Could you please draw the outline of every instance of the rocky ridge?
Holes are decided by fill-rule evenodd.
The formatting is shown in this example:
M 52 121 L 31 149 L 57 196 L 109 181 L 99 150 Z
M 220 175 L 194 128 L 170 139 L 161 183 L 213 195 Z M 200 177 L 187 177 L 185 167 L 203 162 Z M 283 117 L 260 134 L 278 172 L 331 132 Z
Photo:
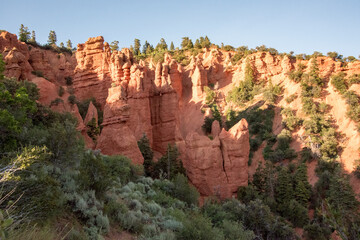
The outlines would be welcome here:
M 105 154 L 123 154 L 139 165 L 143 162 L 143 158 L 137 146 L 137 141 L 146 133 L 154 151 L 159 155 L 164 154 L 168 144 L 176 143 L 181 153 L 181 158 L 190 180 L 204 196 L 217 195 L 223 198 L 228 198 L 235 194 L 238 186 L 247 185 L 249 171 L 256 168 L 258 162 L 263 160 L 261 154 L 254 154 L 252 165 L 248 169 L 249 143 L 249 132 L 246 120 L 242 120 L 228 131 L 221 129 L 216 120 L 212 127 L 212 140 L 202 132 L 201 126 L 206 115 L 211 114 L 207 111 L 203 115 L 202 110 L 206 109 L 204 87 L 213 84 L 216 94 L 216 103 L 223 112 L 235 107 L 225 101 L 225 97 L 231 89 L 244 79 L 246 60 L 242 60 L 236 65 L 231 64 L 232 52 L 225 52 L 214 48 L 206 49 L 196 57 L 192 57 L 189 65 L 183 66 L 176 62 L 169 54 L 165 54 L 163 62 L 143 61 L 136 62 L 128 49 L 112 52 L 102 37 L 91 38 L 83 44 L 79 44 L 75 54 L 58 53 L 29 46 L 17 40 L 16 35 L 3 31 L 0 36 L 0 51 L 3 55 L 6 66 L 5 76 L 26 79 L 37 84 L 40 90 L 40 102 L 59 111 L 70 111 L 79 119 L 79 129 L 85 138 L 88 147 L 101 150 Z M 296 92 L 300 95 L 300 84 L 289 80 L 287 73 L 301 63 L 309 70 L 310 61 L 306 60 L 297 61 L 286 56 L 275 56 L 265 52 L 258 52 L 247 57 L 254 71 L 257 81 L 271 81 L 284 87 L 283 98 L 277 103 L 277 107 L 290 107 L 297 110 L 297 115 L 302 117 L 300 97 L 288 104 L 285 99 Z M 344 102 L 329 83 L 323 100 L 331 106 L 329 114 L 334 118 L 338 131 L 346 135 L 341 145 L 343 149 L 340 155 L 340 160 L 344 165 L 345 170 L 352 171 L 355 159 L 360 158 L 358 148 L 360 141 L 359 133 L 354 130 L 356 124 L 345 116 Z M 69 103 L 68 98 L 73 93 L 77 99 L 83 100 L 94 97 L 104 111 L 101 134 L 94 142 L 87 134 L 87 123 L 93 118 L 98 119 L 93 104 L 89 105 L 88 116 L 83 120 L 76 105 Z M 360 72 L 360 62 L 350 63 L 345 67 L 327 57 L 319 57 L 318 61 L 321 77 L 328 80 L 331 74 L 342 71 L 351 74 Z M 293 146 L 298 152 L 304 145 L 302 138 L 302 129 L 293 133 Z M 282 130 L 280 113 L 275 116 L 273 131 L 278 134 Z M 61 85 L 65 89 L 65 93 L 59 97 L 58 90 Z M 66 85 L 66 80 L 69 76 L 74 81 L 71 86 Z M 61 99 L 60 104 L 51 104 L 57 98 Z M 356 90 L 360 89 L 356 84 L 351 87 Z M 31 73 L 41 72 L 43 77 Z

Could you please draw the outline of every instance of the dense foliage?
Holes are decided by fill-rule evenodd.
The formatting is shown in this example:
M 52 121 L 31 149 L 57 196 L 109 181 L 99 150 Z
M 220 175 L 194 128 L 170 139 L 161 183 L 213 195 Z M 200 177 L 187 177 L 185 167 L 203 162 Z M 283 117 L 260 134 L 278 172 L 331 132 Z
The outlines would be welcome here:
M 330 120 L 325 114 L 327 105 L 314 103 L 313 99 L 321 97 L 324 80 L 319 77 L 319 71 L 315 57 L 308 75 L 303 72 L 304 68 L 300 65 L 288 77 L 301 84 L 303 111 L 307 116 L 305 120 L 299 119 L 291 109 L 282 109 L 284 130 L 274 136 L 272 129 L 275 106 L 258 104 L 240 112 L 231 111 L 227 113 L 226 127 L 230 128 L 243 118 L 249 122 L 250 142 L 250 166 L 252 154 L 264 143 L 263 156 L 266 161 L 264 165 L 260 164 L 248 186 L 238 188 L 238 198 L 221 202 L 217 199 L 208 199 L 202 208 L 198 206 L 199 193 L 188 181 L 176 145 L 169 145 L 165 155 L 156 161 L 148 140 L 145 135 L 139 140 L 138 145 L 144 158 L 144 168 L 132 165 L 130 160 L 123 156 L 106 156 L 97 151 L 85 150 L 81 136 L 76 130 L 77 122 L 71 115 L 56 113 L 40 105 L 36 101 L 39 96 L 36 86 L 26 81 L 17 81 L 3 77 L 4 63 L 0 61 L 0 177 L 2 185 L 0 208 L 0 237 L 14 239 L 36 239 L 43 233 L 46 239 L 64 238 L 69 239 L 103 239 L 112 226 L 127 231 L 142 239 L 296 239 L 295 227 L 303 228 L 307 239 L 329 239 L 334 230 L 343 239 L 360 239 L 360 218 L 358 211 L 359 204 L 349 182 L 348 176 L 341 171 L 341 166 L 337 161 L 339 149 L 337 142 L 338 135 Z M 348 89 L 351 84 L 360 82 L 358 74 L 347 77 L 341 73 L 331 77 L 331 82 L 349 103 L 348 116 L 359 123 L 359 96 Z M 245 80 L 229 94 L 229 100 L 239 105 L 251 100 L 256 86 L 255 75 L 248 61 L 245 71 Z M 157 61 L 162 61 L 163 54 L 169 50 L 164 39 L 154 48 L 146 42 L 140 52 L 140 40 L 135 38 L 133 52 L 138 57 L 150 54 Z M 213 121 L 217 120 L 222 126 L 222 116 L 215 102 L 216 94 L 211 88 L 205 88 L 207 102 L 212 112 L 212 117 L 205 118 L 204 131 L 210 134 Z M 290 147 L 291 133 L 301 125 L 304 127 L 307 146 L 298 155 Z M 182 49 L 195 52 L 211 46 L 210 40 L 206 37 L 196 40 L 194 45 L 190 38 L 183 38 Z M 102 113 L 94 98 L 79 102 L 72 94 L 68 102 L 78 105 L 80 113 L 84 118 L 91 100 L 97 108 L 100 124 Z M 269 82 L 263 93 L 264 99 L 270 104 L 276 102 L 276 97 L 281 94 L 281 89 Z M 316 171 L 318 181 L 313 188 L 308 181 L 306 162 L 318 159 Z M 88 134 L 95 141 L 101 129 L 93 118 L 88 124 Z M 170 52 L 186 62 L 187 56 L 171 44 Z M 261 45 L 256 50 L 278 54 L 276 50 Z M 24 41 L 30 41 L 28 29 L 22 26 Z M 249 54 L 247 48 L 236 50 L 241 58 Z M 291 160 L 299 156 L 299 163 L 284 163 L 283 160 Z M 232 46 L 223 46 L 223 50 L 234 51 Z M 336 59 L 342 59 L 334 53 L 328 53 Z M 63 95 L 64 90 L 59 88 L 59 96 Z M 67 84 L 72 85 L 72 79 L 67 79 Z M 294 95 L 287 102 L 292 101 L 298 96 Z M 309 219 L 309 210 L 315 213 Z M 35 43 L 35 33 L 31 38 Z
M 204 125 L 203 123 L 202 128 L 206 134 L 210 134 L 212 129 L 212 125 L 215 120 L 219 122 L 220 128 L 222 125 L 222 117 L 217 105 L 215 104 L 210 104 L 210 108 L 212 116 L 211 117 L 207 116 L 206 116 L 204 120 Z
M 264 140 L 273 139 L 272 130 L 273 120 L 275 112 L 274 111 L 274 107 L 271 105 L 265 108 L 258 105 L 256 106 L 250 107 L 244 111 L 238 112 L 231 110 L 227 112 L 226 119 L 226 126 L 229 130 L 233 126 L 243 118 L 245 118 L 249 125 L 250 143 L 250 147 L 249 166 L 251 163 L 252 155 L 260 146 Z
M 347 116 L 352 120 L 356 122 L 358 126 L 358 131 L 360 131 L 360 96 L 357 95 L 354 91 L 348 90 L 351 85 L 355 83 L 359 83 L 360 82 L 359 77 L 357 74 L 352 75 L 347 78 L 345 73 L 339 72 L 341 73 L 336 74 L 331 77 L 331 82 L 332 84 L 339 92 L 346 101 L 348 105 L 347 110 Z

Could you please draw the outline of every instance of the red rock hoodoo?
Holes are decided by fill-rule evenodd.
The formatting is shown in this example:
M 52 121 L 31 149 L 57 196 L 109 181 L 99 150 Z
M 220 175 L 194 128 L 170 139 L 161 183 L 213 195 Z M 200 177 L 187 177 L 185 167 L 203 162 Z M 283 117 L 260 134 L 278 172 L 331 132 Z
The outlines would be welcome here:
M 142 164 L 144 160 L 137 146 L 137 140 L 146 134 L 156 155 L 165 154 L 168 144 L 177 144 L 190 181 L 198 188 L 201 194 L 207 196 L 216 195 L 223 199 L 233 196 L 239 186 L 247 185 L 248 175 L 261 159 L 258 154 L 254 154 L 253 163 L 248 169 L 249 145 L 248 123 L 243 119 L 227 131 L 221 128 L 219 122 L 215 121 L 212 126 L 211 139 L 205 135 L 201 127 L 204 121 L 205 98 L 204 87 L 212 84 L 216 95 L 216 103 L 222 113 L 234 106 L 226 102 L 225 95 L 244 78 L 247 61 L 252 67 L 257 81 L 266 81 L 271 78 L 273 84 L 281 84 L 284 88 L 283 98 L 277 103 L 277 107 L 289 107 L 300 110 L 296 114 L 302 116 L 300 97 L 288 104 L 284 99 L 295 93 L 300 94 L 300 84 L 289 80 L 287 73 L 301 63 L 305 66 L 305 71 L 309 71 L 311 62 L 307 60 L 295 60 L 286 56 L 272 55 L 267 52 L 258 52 L 250 55 L 236 64 L 231 64 L 231 57 L 236 53 L 222 51 L 216 48 L 204 49 L 196 56 L 191 56 L 189 65 L 183 66 L 172 58 L 171 54 L 165 54 L 163 62 L 154 63 L 153 60 L 136 61 L 128 48 L 117 51 L 111 51 L 108 43 L 101 37 L 90 38 L 83 44 L 79 44 L 75 53 L 71 54 L 46 50 L 20 42 L 14 34 L 3 31 L 0 35 L 0 50 L 6 64 L 5 76 L 26 79 L 37 84 L 40 90 L 39 102 L 56 110 L 72 112 L 79 121 L 79 129 L 84 137 L 88 148 L 100 149 L 103 154 L 122 154 L 128 157 L 136 164 Z M 340 158 L 346 170 L 352 171 L 355 159 L 360 158 L 358 150 L 360 136 L 354 132 L 355 123 L 344 116 L 344 100 L 338 101 L 341 97 L 329 84 L 325 98 L 339 131 L 344 133 L 346 137 L 341 144 L 343 148 Z M 94 98 L 101 106 L 103 113 L 102 131 L 94 142 L 87 134 L 87 124 L 94 118 L 98 124 L 97 108 L 91 102 L 87 114 L 83 120 L 76 105 L 72 105 L 67 98 L 74 94 L 79 101 Z M 360 73 L 359 61 L 348 63 L 346 67 L 328 57 L 317 57 L 321 77 L 328 79 L 332 74 L 342 71 L 348 73 Z M 301 138 L 303 132 L 299 131 L 293 134 L 294 141 L 293 145 L 300 149 L 302 145 Z M 281 117 L 275 118 L 273 129 L 277 134 L 282 130 Z M 351 87 L 358 93 L 359 87 L 355 84 Z M 61 88 L 65 91 L 62 95 Z

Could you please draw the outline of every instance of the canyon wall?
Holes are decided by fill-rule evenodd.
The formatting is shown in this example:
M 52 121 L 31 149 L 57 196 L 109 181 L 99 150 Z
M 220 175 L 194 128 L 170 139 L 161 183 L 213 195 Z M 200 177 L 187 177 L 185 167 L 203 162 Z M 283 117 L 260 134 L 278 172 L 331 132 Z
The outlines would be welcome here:
M 128 157 L 136 164 L 142 164 L 144 160 L 137 146 L 137 142 L 145 133 L 156 156 L 160 156 L 166 152 L 168 144 L 177 144 L 185 168 L 190 181 L 198 188 L 201 194 L 207 196 L 216 195 L 222 198 L 228 198 L 234 195 L 238 187 L 247 185 L 249 171 L 256 168 L 256 164 L 261 160 L 261 154 L 254 154 L 253 163 L 248 168 L 249 146 L 249 137 L 248 124 L 244 119 L 227 131 L 219 126 L 216 120 L 213 124 L 211 138 L 205 135 L 201 127 L 205 117 L 211 114 L 205 102 L 204 86 L 213 85 L 216 93 L 216 103 L 222 113 L 237 107 L 225 101 L 227 93 L 244 79 L 246 62 L 250 62 L 257 80 L 267 82 L 270 78 L 273 83 L 285 87 L 282 99 L 277 103 L 278 107 L 290 107 L 297 110 L 297 115 L 302 117 L 300 97 L 289 103 L 284 100 L 295 92 L 300 96 L 300 84 L 289 80 L 287 73 L 301 63 L 306 66 L 305 71 L 309 71 L 311 63 L 307 60 L 297 60 L 284 56 L 274 56 L 266 52 L 253 53 L 233 66 L 230 60 L 235 53 L 222 51 L 216 48 L 206 49 L 196 56 L 192 56 L 188 66 L 183 66 L 174 60 L 171 55 L 166 53 L 162 63 L 155 63 L 151 60 L 145 61 L 136 61 L 128 48 L 117 51 L 111 51 L 108 43 L 101 37 L 90 38 L 83 44 L 79 44 L 76 51 L 72 55 L 34 47 L 18 41 L 16 35 L 3 31 L 0 36 L 0 50 L 6 64 L 5 75 L 20 80 L 26 79 L 35 83 L 40 89 L 40 103 L 51 107 L 55 110 L 72 112 L 79 122 L 79 128 L 89 148 L 98 149 L 105 154 L 122 154 Z M 340 159 L 347 171 L 352 171 L 355 159 L 360 158 L 358 150 L 360 136 L 356 131 L 354 122 L 345 117 L 344 104 L 336 91 L 328 84 L 324 101 L 331 106 L 329 113 L 334 119 L 339 131 L 346 136 L 340 144 L 343 149 L 340 155 Z M 72 94 L 79 101 L 94 98 L 103 112 L 102 131 L 96 139 L 88 137 L 88 123 L 93 117 L 99 125 L 95 107 L 90 103 L 87 116 L 83 120 L 76 105 L 68 100 Z M 360 73 L 359 60 L 344 67 L 338 62 L 326 57 L 318 57 L 318 61 L 321 77 L 328 80 L 331 74 L 342 71 L 349 74 Z M 301 138 L 303 133 L 299 131 L 294 133 L 292 146 L 297 146 L 297 151 L 304 145 Z M 274 133 L 278 134 L 282 130 L 281 117 L 277 112 L 273 127 Z M 61 86 L 66 92 L 60 96 L 59 91 Z M 72 84 L 66 84 L 68 79 L 72 79 Z M 360 89 L 356 84 L 351 88 Z

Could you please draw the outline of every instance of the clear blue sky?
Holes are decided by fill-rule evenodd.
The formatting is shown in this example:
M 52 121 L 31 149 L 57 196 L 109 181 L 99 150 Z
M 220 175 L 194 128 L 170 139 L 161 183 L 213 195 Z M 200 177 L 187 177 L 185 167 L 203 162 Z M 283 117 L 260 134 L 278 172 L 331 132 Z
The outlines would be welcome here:
M 352 55 L 358 57 L 360 53 L 360 0 L 237 0 L 229 1 L 224 0 L 190 1 L 186 0 L 178 1 L 167 0 L 157 1 L 128 0 L 124 1 L 65 0 L 61 1 L 27 0 L 9 0 L 1 2 L 0 28 L 17 34 L 21 23 L 36 32 L 36 40 L 41 43 L 46 43 L 50 30 L 55 30 L 58 38 L 58 44 L 71 39 L 74 44 L 85 42 L 89 37 L 102 35 L 108 43 L 118 39 L 120 47 L 129 47 L 133 42 L 134 38 L 139 38 L 143 44 L 146 40 L 155 46 L 163 36 L 169 45 L 172 40 L 179 47 L 182 37 L 187 36 L 194 40 L 199 37 L 207 35 L 213 43 L 218 44 L 224 43 L 237 47 L 245 44 L 251 48 L 264 44 L 269 47 L 274 47 L 280 52 L 311 53 L 316 50 L 325 54 L 329 51 L 335 51 L 346 56 Z

